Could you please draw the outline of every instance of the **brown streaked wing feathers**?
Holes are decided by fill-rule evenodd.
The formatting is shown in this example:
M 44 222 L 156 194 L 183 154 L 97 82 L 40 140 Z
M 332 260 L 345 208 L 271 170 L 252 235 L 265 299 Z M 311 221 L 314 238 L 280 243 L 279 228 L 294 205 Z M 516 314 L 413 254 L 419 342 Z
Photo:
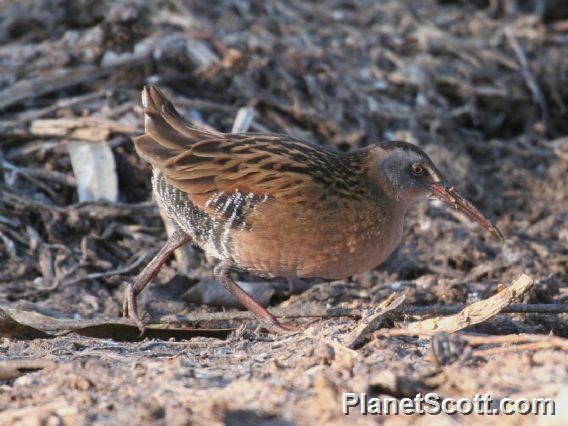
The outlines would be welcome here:
M 206 208 L 205 204 L 212 194 L 220 192 L 231 192 L 237 189 L 243 193 L 266 194 L 272 198 L 284 202 L 292 202 L 307 198 L 318 190 L 318 185 L 310 175 L 311 169 L 321 164 L 322 157 L 335 155 L 284 135 L 258 134 L 226 134 L 196 128 L 183 119 L 158 88 L 151 86 L 143 90 L 143 100 L 145 116 L 145 134 L 134 140 L 135 147 L 140 156 L 163 172 L 167 182 L 190 195 L 191 199 L 202 208 Z M 306 154 L 316 162 L 299 162 L 291 157 Z

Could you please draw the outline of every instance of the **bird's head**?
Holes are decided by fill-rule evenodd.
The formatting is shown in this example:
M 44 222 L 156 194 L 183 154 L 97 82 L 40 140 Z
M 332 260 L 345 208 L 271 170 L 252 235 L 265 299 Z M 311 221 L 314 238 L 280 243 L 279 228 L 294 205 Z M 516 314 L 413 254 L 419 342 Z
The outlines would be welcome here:
M 503 236 L 497 227 L 489 220 L 475 207 L 458 193 L 454 187 L 448 185 L 444 177 L 426 153 L 416 146 L 410 143 L 395 141 L 375 145 L 371 150 L 371 163 L 369 169 L 371 181 L 379 188 L 381 193 L 386 195 L 395 202 L 407 206 L 420 197 L 430 195 L 457 209 L 479 224 L 499 239 L 503 239 Z

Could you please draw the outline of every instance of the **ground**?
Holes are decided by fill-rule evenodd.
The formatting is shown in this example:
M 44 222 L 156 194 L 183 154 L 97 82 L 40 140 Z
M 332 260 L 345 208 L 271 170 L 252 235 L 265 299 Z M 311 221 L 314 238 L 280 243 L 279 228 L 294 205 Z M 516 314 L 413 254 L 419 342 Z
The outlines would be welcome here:
M 0 4 L 0 332 L 0 424 L 278 424 L 458 422 L 456 416 L 382 417 L 340 414 L 344 391 L 402 398 L 431 391 L 443 397 L 461 398 L 489 392 L 494 399 L 552 397 L 568 417 L 567 299 L 568 265 L 568 120 L 568 11 L 561 1 L 327 1 L 323 2 L 183 1 L 142 2 L 27 0 Z M 407 140 L 425 149 L 458 190 L 495 221 L 507 238 L 502 243 L 447 207 L 424 200 L 409 211 L 402 244 L 384 265 L 344 281 L 272 282 L 241 274 L 255 295 L 304 331 L 288 335 L 270 334 L 244 313 L 222 301 L 227 298 L 210 279 L 214 261 L 190 248 L 167 264 L 140 299 L 151 328 L 141 339 L 127 320 L 121 319 L 123 280 L 138 272 L 166 239 L 165 224 L 151 198 L 149 166 L 135 154 L 131 140 L 143 130 L 139 90 L 145 83 L 159 84 L 188 119 L 229 133 L 236 123 L 252 131 L 285 133 L 345 151 L 383 140 Z M 502 297 L 523 273 L 532 281 L 519 297 L 513 297 L 479 323 L 449 335 L 399 332 L 447 307 L 456 313 L 464 306 L 485 306 Z M 116 202 L 82 201 L 80 169 L 94 174 L 103 195 L 118 189 Z M 512 416 L 467 417 L 468 422 L 563 423 L 560 413 L 556 417 Z M 114 164 L 103 156 L 82 163 L 70 159 L 87 140 L 87 149 L 111 149 Z M 352 346 L 347 340 L 378 310 L 377 330 L 366 333 Z M 451 347 L 449 358 L 431 350 L 438 344 Z M 393 298 L 402 298 L 402 305 L 392 309 Z M 520 312 L 522 304 L 532 307 L 531 313 Z

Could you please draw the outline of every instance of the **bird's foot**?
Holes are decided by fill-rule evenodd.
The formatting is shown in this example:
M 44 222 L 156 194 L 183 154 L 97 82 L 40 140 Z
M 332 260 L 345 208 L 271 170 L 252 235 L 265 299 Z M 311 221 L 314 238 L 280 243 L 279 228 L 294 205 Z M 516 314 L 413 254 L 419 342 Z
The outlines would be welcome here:
M 267 324 L 267 326 L 270 330 L 275 332 L 279 334 L 286 334 L 295 333 L 303 331 L 303 328 L 289 324 L 285 323 L 281 323 L 276 320 L 275 321 L 270 323 L 271 324 Z
M 140 330 L 140 336 L 144 335 L 145 327 L 144 323 L 138 313 L 138 309 L 135 289 L 134 285 L 130 282 L 128 282 L 125 291 L 123 299 L 123 317 L 129 317 Z

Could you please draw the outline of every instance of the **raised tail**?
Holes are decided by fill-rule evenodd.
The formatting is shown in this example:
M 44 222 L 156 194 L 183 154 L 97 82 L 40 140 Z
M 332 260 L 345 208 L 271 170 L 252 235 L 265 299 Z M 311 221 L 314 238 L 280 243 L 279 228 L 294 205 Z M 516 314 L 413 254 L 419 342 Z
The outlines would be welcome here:
M 142 93 L 142 102 L 144 109 L 145 134 L 135 138 L 134 143 L 136 150 L 141 157 L 156 167 L 160 168 L 169 159 L 190 148 L 194 143 L 208 139 L 218 139 L 224 137 L 222 133 L 197 128 L 185 120 L 177 111 L 173 105 L 156 86 L 151 85 L 143 88 Z

